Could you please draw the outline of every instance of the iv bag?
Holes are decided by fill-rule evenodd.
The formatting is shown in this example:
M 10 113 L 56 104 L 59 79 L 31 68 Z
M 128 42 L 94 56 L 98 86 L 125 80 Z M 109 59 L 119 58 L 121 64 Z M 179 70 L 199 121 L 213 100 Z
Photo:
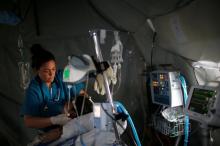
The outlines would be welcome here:
M 18 62 L 19 72 L 20 83 L 20 87 L 25 90 L 28 86 L 30 81 L 30 64 L 27 62 Z

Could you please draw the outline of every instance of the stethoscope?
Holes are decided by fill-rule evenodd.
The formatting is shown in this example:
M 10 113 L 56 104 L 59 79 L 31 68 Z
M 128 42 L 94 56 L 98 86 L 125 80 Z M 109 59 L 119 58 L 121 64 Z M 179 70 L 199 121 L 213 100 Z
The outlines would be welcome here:
M 61 93 L 60 92 L 61 90 L 57 79 L 55 77 L 54 79 L 57 86 L 57 93 L 55 97 L 51 96 L 53 95 L 53 88 L 50 88 L 50 96 L 52 97 L 54 98 L 52 98 L 54 102 L 58 102 L 60 99 L 60 95 Z M 43 106 L 43 111 L 48 111 L 48 106 L 46 100 L 45 95 L 43 91 L 42 84 L 42 82 L 39 76 L 37 76 L 37 80 L 39 84 L 41 92 L 43 98 L 44 108 Z

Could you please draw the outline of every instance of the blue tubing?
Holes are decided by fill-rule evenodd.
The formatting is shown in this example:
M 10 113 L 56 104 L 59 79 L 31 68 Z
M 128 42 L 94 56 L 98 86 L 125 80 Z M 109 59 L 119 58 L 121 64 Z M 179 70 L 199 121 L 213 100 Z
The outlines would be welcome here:
M 185 137 L 184 142 L 184 146 L 187 146 L 189 133 L 189 116 L 187 115 L 185 115 L 185 122 L 184 131 Z M 180 76 L 179 79 L 180 79 L 184 94 L 184 104 L 186 105 L 187 100 L 188 98 L 186 84 L 185 78 L 182 76 Z
M 128 115 L 128 119 L 127 119 L 132 129 L 133 134 L 136 142 L 137 144 L 137 146 L 141 146 L 141 145 L 137 132 L 132 120 L 128 112 L 123 105 L 119 102 L 113 102 L 116 104 L 118 112 L 120 113 L 121 112 L 126 113 L 124 114 Z
M 82 138 L 80 134 L 80 144 L 81 142 L 82 146 L 86 146 L 85 143 L 84 143 Z

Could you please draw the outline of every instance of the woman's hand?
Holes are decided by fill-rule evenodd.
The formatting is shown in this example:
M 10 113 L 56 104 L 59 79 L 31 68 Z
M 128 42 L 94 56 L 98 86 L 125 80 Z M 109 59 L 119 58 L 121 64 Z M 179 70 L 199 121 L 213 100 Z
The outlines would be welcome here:
M 68 115 L 64 114 L 58 114 L 60 115 L 50 117 L 50 120 L 53 125 L 64 125 L 71 120 L 70 116 L 69 118 Z
M 81 90 L 79 93 L 80 96 L 85 96 L 83 95 L 88 96 L 88 94 L 84 91 L 86 90 Z
M 73 119 L 73 117 L 74 119 L 77 115 L 75 111 L 75 109 L 72 102 L 66 102 L 64 106 L 64 114 L 65 114 L 69 117 Z

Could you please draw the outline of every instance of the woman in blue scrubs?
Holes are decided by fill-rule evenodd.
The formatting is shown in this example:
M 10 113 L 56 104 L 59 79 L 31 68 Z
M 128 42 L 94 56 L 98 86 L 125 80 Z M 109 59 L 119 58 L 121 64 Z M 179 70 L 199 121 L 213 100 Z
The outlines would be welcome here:
M 62 132 L 62 126 L 68 122 L 72 118 L 69 118 L 67 113 L 65 113 L 65 104 L 68 100 L 68 96 L 67 89 L 66 85 L 62 81 L 62 72 L 57 70 L 56 63 L 54 55 L 50 52 L 42 48 L 40 44 L 36 44 L 31 47 L 32 58 L 32 67 L 35 72 L 36 70 L 36 76 L 32 79 L 26 92 L 24 103 L 22 107 L 21 113 L 24 118 L 24 122 L 27 127 L 39 129 L 44 132 L 38 139 L 42 143 L 46 143 L 51 142 L 57 139 L 61 136 Z M 84 86 L 83 82 L 78 84 L 75 84 L 71 91 L 71 95 L 75 96 L 76 95 L 80 95 L 83 91 Z

